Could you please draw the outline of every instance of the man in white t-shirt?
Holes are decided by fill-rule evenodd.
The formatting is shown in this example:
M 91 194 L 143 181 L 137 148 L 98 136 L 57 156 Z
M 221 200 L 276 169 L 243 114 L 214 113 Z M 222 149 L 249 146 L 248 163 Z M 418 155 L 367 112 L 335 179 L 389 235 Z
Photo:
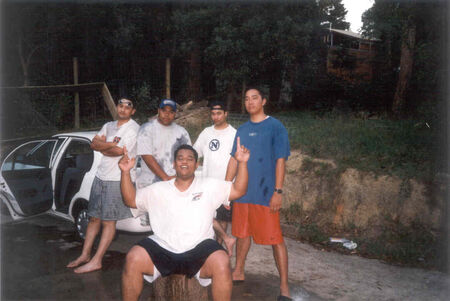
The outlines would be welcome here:
M 131 159 L 125 154 L 118 165 L 122 171 L 121 188 L 125 204 L 132 208 L 135 215 L 145 212 L 149 212 L 151 224 L 154 234 L 139 242 L 128 252 L 122 277 L 122 292 L 123 300 L 138 300 L 143 287 L 143 276 L 149 281 L 155 280 L 159 275 L 166 276 L 173 274 L 184 274 L 190 277 L 195 276 L 202 285 L 208 285 L 212 279 L 212 294 L 214 300 L 230 300 L 232 285 L 229 257 L 223 248 L 213 239 L 214 235 L 212 222 L 216 209 L 222 204 L 229 205 L 230 201 L 236 199 L 245 194 L 248 180 L 247 162 L 250 156 L 249 150 L 240 145 L 238 137 L 238 147 L 234 157 L 238 163 L 238 172 L 234 183 L 212 178 L 195 177 L 195 170 L 198 165 L 198 156 L 194 148 L 188 145 L 182 145 L 175 152 L 174 167 L 176 171 L 176 178 L 169 181 L 162 181 L 136 191 L 131 181 L 130 170 L 134 164 L 135 158 Z
M 204 129 L 200 134 L 193 146 L 198 153 L 199 157 L 203 157 L 202 177 L 212 177 L 217 179 L 224 180 L 236 132 L 235 128 L 228 124 L 227 119 L 228 113 L 223 102 L 215 101 L 210 104 L 211 112 L 211 119 L 215 124 Z M 228 223 L 231 222 L 231 210 L 227 209 L 222 205 L 217 211 L 216 220 L 220 226 L 215 225 L 214 229 L 218 232 L 217 241 L 220 243 L 225 242 L 226 247 L 230 255 L 236 239 L 226 234 Z
M 67 267 L 72 268 L 84 264 L 73 271 L 76 273 L 84 273 L 101 269 L 102 265 L 102 259 L 111 242 L 114 237 L 116 229 L 116 222 L 119 220 L 132 217 L 130 209 L 123 204 L 120 188 L 120 184 L 121 172 L 119 168 L 118 163 L 124 153 L 125 147 L 130 155 L 136 154 L 136 140 L 139 126 L 131 117 L 135 111 L 132 101 L 123 98 L 118 101 L 117 109 L 118 120 L 109 122 L 105 124 L 92 141 L 91 146 L 93 150 L 101 152 L 103 156 L 97 170 L 96 176 L 92 185 L 88 207 L 88 214 L 90 218 L 81 255 L 76 259 L 68 264 Z M 102 227 L 101 238 L 95 255 L 91 258 L 92 247 L 96 236 L 100 231 Z M 134 165 L 131 172 L 132 179 L 134 182 Z
M 175 101 L 168 99 L 163 99 L 159 106 L 157 119 L 148 122 L 142 125 L 139 131 L 137 141 L 137 155 L 140 155 L 145 164 L 141 164 L 141 173 L 137 176 L 136 185 L 138 189 L 142 188 L 159 181 L 165 181 L 175 177 L 175 171 L 173 167 L 173 155 L 176 148 L 183 144 L 192 144 L 188 132 L 182 127 L 173 122 L 174 121 L 177 108 Z

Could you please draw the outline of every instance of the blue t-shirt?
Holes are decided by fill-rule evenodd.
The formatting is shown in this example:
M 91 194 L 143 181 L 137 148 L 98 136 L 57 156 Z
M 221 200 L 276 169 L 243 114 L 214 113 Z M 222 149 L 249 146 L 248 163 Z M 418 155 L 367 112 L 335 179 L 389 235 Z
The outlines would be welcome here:
M 246 194 L 235 202 L 248 203 L 269 206 L 270 200 L 273 194 L 275 187 L 275 171 L 277 159 L 282 158 L 287 159 L 290 154 L 290 148 L 287 130 L 279 120 L 269 116 L 269 117 L 258 123 L 248 121 L 238 128 L 235 138 L 231 154 L 233 157 L 236 151 L 236 137 L 240 137 L 240 143 L 250 150 L 250 158 L 247 164 L 249 176 L 248 186 Z

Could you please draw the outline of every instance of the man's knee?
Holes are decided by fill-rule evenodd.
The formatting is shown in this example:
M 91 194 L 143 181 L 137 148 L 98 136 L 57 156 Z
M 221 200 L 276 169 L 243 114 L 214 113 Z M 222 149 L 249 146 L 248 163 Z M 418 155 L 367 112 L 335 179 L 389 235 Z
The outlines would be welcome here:
M 218 275 L 223 276 L 231 275 L 230 264 L 229 257 L 226 252 L 222 250 L 219 250 L 212 253 L 207 259 L 202 267 L 200 271 L 200 278 L 213 278 Z
M 111 227 L 114 226 L 115 228 L 116 222 L 115 220 L 102 220 L 101 222 L 103 226 L 107 226 Z
M 149 274 L 153 274 L 153 264 L 146 250 L 139 246 L 134 246 L 126 255 L 124 272 L 128 272 L 132 271 L 137 272 Z M 150 270 L 151 267 L 151 272 Z
M 229 273 L 230 271 L 230 260 L 228 255 L 225 251 L 221 250 L 215 252 L 211 255 L 214 255 L 213 261 L 212 263 L 214 271 L 218 273 Z
M 101 224 L 101 219 L 97 217 L 90 216 L 89 218 L 89 222 L 93 224 Z

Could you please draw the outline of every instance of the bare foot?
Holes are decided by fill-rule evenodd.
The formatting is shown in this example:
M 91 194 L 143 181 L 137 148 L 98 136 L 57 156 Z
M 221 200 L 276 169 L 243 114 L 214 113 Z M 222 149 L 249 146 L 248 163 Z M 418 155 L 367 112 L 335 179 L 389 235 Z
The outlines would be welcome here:
M 87 257 L 81 256 L 80 256 L 75 260 L 72 261 L 65 267 L 69 268 L 73 268 L 79 266 L 80 264 L 89 262 L 90 258 L 91 257 L 85 256 Z
M 241 281 L 241 282 L 245 280 L 245 276 L 244 273 L 241 273 L 235 270 L 233 270 L 232 275 L 232 280 L 235 281 Z
M 89 261 L 89 262 L 82 266 L 74 270 L 74 272 L 79 274 L 84 273 L 86 273 L 98 270 L 102 268 L 102 267 L 101 263 L 95 263 L 91 261 Z
M 233 248 L 236 242 L 236 238 L 232 237 L 228 235 L 227 235 L 224 240 L 225 246 L 228 252 L 228 255 L 231 257 L 233 253 Z

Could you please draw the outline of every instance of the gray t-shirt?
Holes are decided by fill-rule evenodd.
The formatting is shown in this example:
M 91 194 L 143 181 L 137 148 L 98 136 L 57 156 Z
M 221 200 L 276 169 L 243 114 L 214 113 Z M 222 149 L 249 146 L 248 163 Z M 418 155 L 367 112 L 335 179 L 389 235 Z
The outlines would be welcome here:
M 174 155 L 175 150 L 182 144 L 187 144 L 191 145 L 191 141 L 188 132 L 182 127 L 173 122 L 168 126 L 163 125 L 156 119 L 142 125 L 139 130 L 137 140 L 137 155 L 152 155 L 167 175 L 171 176 L 175 175 L 175 171 L 173 167 Z M 149 168 L 143 160 L 141 162 L 141 171 L 136 180 L 137 188 L 142 188 L 156 182 L 161 181 L 161 178 L 157 177 Z

